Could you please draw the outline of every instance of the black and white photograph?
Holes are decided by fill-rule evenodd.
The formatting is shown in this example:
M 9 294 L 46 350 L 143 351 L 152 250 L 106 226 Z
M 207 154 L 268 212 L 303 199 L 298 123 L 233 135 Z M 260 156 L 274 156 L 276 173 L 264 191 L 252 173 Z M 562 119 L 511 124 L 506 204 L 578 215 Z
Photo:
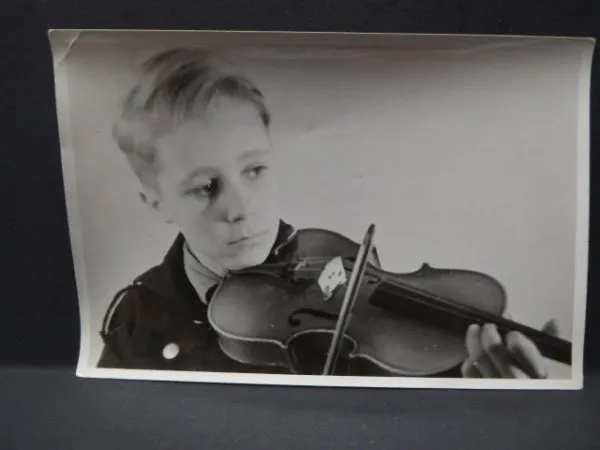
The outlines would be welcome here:
M 78 377 L 190 382 L 398 388 L 523 389 L 581 389 L 588 271 L 590 77 L 593 40 L 567 37 L 197 31 L 50 30 L 63 177 L 80 314 L 81 338 L 77 373 Z

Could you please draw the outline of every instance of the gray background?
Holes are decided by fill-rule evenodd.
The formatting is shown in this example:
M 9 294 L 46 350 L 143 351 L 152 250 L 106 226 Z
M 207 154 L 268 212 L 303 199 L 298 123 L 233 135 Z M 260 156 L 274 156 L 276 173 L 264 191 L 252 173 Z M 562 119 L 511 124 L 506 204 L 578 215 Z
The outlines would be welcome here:
M 0 19 L 4 58 L 0 66 L 2 130 L 1 187 L 2 202 L 0 280 L 4 289 L 0 310 L 1 350 L 0 448 L 246 448 L 490 448 L 564 448 L 568 443 L 578 448 L 595 448 L 600 434 L 597 425 L 600 399 L 599 363 L 595 346 L 597 317 L 594 243 L 596 216 L 592 208 L 588 316 L 586 338 L 586 390 L 579 392 L 381 391 L 375 390 L 229 386 L 77 379 L 74 375 L 79 339 L 79 321 L 62 186 L 50 52 L 46 36 L 46 28 L 130 28 L 286 30 L 463 33 L 495 33 L 600 36 L 600 14 L 582 1 L 443 2 L 425 1 L 386 2 L 382 1 L 200 1 L 44 1 L 22 0 L 3 3 Z M 595 62 L 592 86 L 592 156 L 597 145 L 598 78 Z M 593 174 L 591 204 L 595 203 Z

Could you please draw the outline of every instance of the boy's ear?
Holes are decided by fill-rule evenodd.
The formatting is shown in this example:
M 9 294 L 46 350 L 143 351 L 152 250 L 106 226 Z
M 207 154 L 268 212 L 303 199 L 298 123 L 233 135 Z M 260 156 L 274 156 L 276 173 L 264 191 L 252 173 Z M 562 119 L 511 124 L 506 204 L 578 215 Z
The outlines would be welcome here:
M 146 205 L 159 212 L 160 212 L 160 203 L 158 199 L 154 195 L 150 194 L 150 195 L 144 191 L 140 191 L 139 194 L 140 198 Z
M 139 191 L 139 196 L 142 202 L 161 215 L 165 219 L 167 223 L 173 223 L 173 220 L 169 217 L 166 216 L 167 212 L 163 211 L 159 196 L 151 189 L 143 189 Z

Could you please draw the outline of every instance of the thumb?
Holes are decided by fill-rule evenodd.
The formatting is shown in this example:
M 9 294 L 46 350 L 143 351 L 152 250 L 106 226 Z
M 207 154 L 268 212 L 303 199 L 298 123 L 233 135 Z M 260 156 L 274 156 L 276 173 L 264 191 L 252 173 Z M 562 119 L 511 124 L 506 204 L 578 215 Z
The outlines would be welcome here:
M 559 328 L 556 319 L 551 319 L 543 326 L 542 331 L 552 336 L 558 337 L 559 333 Z

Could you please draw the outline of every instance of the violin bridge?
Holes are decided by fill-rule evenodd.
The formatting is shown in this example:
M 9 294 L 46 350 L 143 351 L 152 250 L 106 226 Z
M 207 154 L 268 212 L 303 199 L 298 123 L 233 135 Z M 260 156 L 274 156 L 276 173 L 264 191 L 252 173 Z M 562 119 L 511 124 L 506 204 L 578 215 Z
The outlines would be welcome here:
M 321 273 L 318 280 L 318 284 L 325 301 L 328 301 L 334 294 L 336 290 L 347 282 L 347 276 L 341 257 L 336 257 L 326 264 Z

